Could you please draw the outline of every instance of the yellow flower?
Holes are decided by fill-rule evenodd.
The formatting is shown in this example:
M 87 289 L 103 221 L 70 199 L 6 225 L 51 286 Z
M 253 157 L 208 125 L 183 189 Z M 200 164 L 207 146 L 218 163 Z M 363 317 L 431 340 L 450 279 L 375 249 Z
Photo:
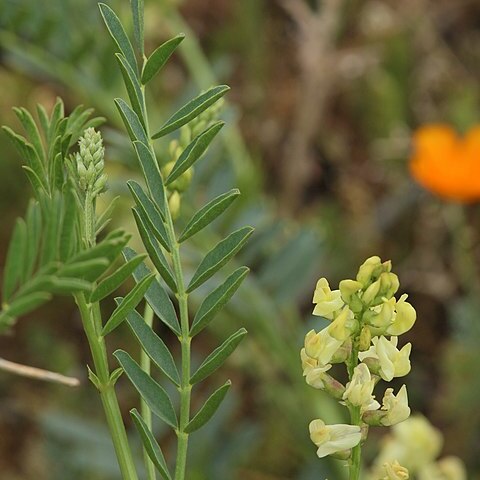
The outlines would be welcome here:
M 322 420 L 318 419 L 312 421 L 309 426 L 310 437 L 313 443 L 318 447 L 317 452 L 318 457 L 320 458 L 355 447 L 361 441 L 361 430 L 359 426 L 356 426 L 344 424 L 326 425 Z
M 410 303 L 406 302 L 408 296 L 405 294 L 400 297 L 400 298 L 395 304 L 395 312 L 396 312 L 391 325 L 386 329 L 386 333 L 397 336 L 409 331 L 412 327 L 416 320 L 416 312 L 414 308 Z
M 372 256 L 365 261 L 359 268 L 356 278 L 357 281 L 361 283 L 363 287 L 368 286 L 371 282 L 373 277 L 377 277 L 382 269 L 382 265 L 380 257 L 376 256 Z
M 410 171 L 415 180 L 428 190 L 447 199 L 463 202 L 470 202 L 480 200 L 480 126 L 476 126 L 470 129 L 462 139 L 449 125 L 433 124 L 421 127 L 415 134 L 413 139 L 414 153 L 410 161 Z
M 352 405 L 361 407 L 361 412 L 378 409 L 380 405 L 375 399 L 373 392 L 375 385 L 375 381 L 371 376 L 369 369 L 364 363 L 361 363 L 355 367 L 354 372 L 352 376 L 352 380 L 347 384 L 346 389 L 342 398 Z
M 386 411 L 386 415 L 382 418 L 381 423 L 385 426 L 390 426 L 395 425 L 404 421 L 410 416 L 410 409 L 408 405 L 408 397 L 406 388 L 403 384 L 396 397 L 393 393 L 393 389 L 391 388 L 386 389 L 382 403 L 382 410 Z
M 333 319 L 334 313 L 342 308 L 344 305 L 341 295 L 340 290 L 331 290 L 328 282 L 326 278 L 320 278 L 317 283 L 313 298 L 313 303 L 316 305 L 313 311 L 313 315 L 322 316 L 328 319 Z
M 390 341 L 384 336 L 372 338 L 373 345 L 368 351 L 358 353 L 359 358 L 362 362 L 367 358 L 371 358 L 378 361 L 379 370 L 378 373 L 385 381 L 390 381 L 395 377 L 401 377 L 407 375 L 410 371 L 411 367 L 409 357 L 411 350 L 411 343 L 407 343 L 401 350 L 397 350 L 398 337 L 391 337 Z
M 321 389 L 325 387 L 324 380 L 325 382 L 325 373 L 331 368 L 331 364 L 323 365 L 319 365 L 318 361 L 307 354 L 305 347 L 301 351 L 301 358 L 302 364 L 303 374 L 306 378 L 306 383 L 314 388 Z
M 343 342 L 342 340 L 338 340 L 331 336 L 328 331 L 328 327 L 317 333 L 313 330 L 308 332 L 305 338 L 305 350 L 307 355 L 317 360 L 320 366 L 325 366 L 329 364 L 333 356 L 341 346 Z

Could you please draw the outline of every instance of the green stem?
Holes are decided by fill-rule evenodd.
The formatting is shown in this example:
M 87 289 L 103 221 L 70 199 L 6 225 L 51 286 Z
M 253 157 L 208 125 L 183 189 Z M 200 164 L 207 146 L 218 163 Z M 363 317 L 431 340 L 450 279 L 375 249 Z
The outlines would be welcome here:
M 102 327 L 102 320 L 99 302 L 88 303 L 83 293 L 75 294 L 75 300 L 79 308 L 84 328 L 92 355 L 95 372 L 91 373 L 90 378 L 97 388 L 99 392 L 122 476 L 123 480 L 134 480 L 138 479 L 126 432 L 114 387 L 114 382 L 111 381 L 105 340 L 101 333 Z M 84 213 L 83 238 L 86 247 L 93 247 L 96 241 L 95 226 L 95 197 L 88 188 L 85 195 Z
M 145 423 L 152 432 L 152 413 L 149 407 L 142 397 L 140 399 L 140 407 L 141 415 Z M 151 460 L 145 448 L 143 450 L 144 460 L 147 476 L 147 480 L 156 480 L 156 471 L 155 466 Z M 143 349 L 141 349 L 140 358 L 140 365 L 143 371 L 150 375 L 151 367 L 151 362 L 150 358 Z M 151 327 L 153 323 L 153 309 L 146 303 L 144 314 L 144 319 L 146 324 Z
M 92 355 L 96 376 L 95 380 L 96 386 L 100 393 L 102 403 L 122 476 L 123 480 L 137 480 L 137 475 L 121 414 L 113 384 L 110 380 L 110 375 L 104 338 L 100 335 L 98 327 L 101 321 L 98 303 L 94 304 L 88 304 L 83 293 L 79 293 L 74 297 L 79 308 L 84 328 Z
M 191 386 L 190 381 L 190 351 L 191 341 L 189 329 L 188 306 L 188 295 L 185 290 L 180 258 L 179 245 L 176 239 L 171 215 L 167 207 L 167 231 L 169 235 L 172 248 L 172 262 L 177 284 L 177 296 L 179 304 L 180 313 L 181 335 L 179 339 L 181 343 L 181 355 L 182 359 L 181 372 L 181 380 L 179 389 L 180 397 L 180 413 L 179 426 L 177 434 L 178 438 L 177 453 L 175 475 L 175 480 L 184 480 L 186 469 L 188 442 L 189 435 L 184 431 L 190 419 Z
M 359 480 L 361 467 L 361 441 L 357 446 L 353 447 L 349 463 L 349 480 Z M 353 340 L 352 351 L 347 365 L 349 380 L 351 381 L 353 376 L 354 370 L 358 363 L 358 338 Z M 350 409 L 351 425 L 357 425 L 361 427 L 361 418 L 360 407 L 356 406 L 351 406 Z

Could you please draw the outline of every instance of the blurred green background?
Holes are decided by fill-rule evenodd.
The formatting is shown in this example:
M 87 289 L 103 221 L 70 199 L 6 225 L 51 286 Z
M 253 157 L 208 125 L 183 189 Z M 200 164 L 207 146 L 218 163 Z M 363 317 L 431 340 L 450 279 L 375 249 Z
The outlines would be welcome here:
M 480 3 L 474 0 L 426 0 L 380 1 L 354 0 L 146 0 L 146 39 L 151 48 L 182 30 L 188 35 L 179 52 L 153 84 L 149 106 L 153 125 L 167 118 L 182 102 L 214 83 L 228 83 L 232 88 L 222 115 L 229 125 L 196 172 L 194 194 L 185 201 L 185 211 L 236 185 L 244 192 L 237 208 L 185 252 L 193 267 L 212 242 L 245 221 L 256 227 L 256 233 L 237 261 L 252 267 L 252 274 L 224 313 L 194 347 L 198 361 L 228 333 L 245 325 L 250 335 L 215 378 L 216 383 L 228 377 L 235 383 L 230 395 L 211 425 L 192 437 L 189 480 L 343 479 L 344 471 L 336 461 L 319 461 L 308 437 L 308 422 L 319 417 L 331 422 L 345 421 L 344 411 L 323 394 L 308 387 L 302 379 L 299 352 L 306 331 L 323 326 L 312 314 L 311 296 L 318 276 L 326 276 L 335 287 L 340 279 L 353 277 L 359 264 L 373 253 L 390 260 L 419 316 L 416 325 L 402 340 L 413 342 L 412 371 L 406 380 L 412 409 L 426 415 L 445 435 L 443 454 L 456 454 L 467 464 L 470 479 L 480 479 L 480 305 L 479 248 L 480 214 L 478 205 L 464 206 L 445 201 L 417 187 L 408 174 L 411 134 L 420 124 L 443 121 L 463 131 L 479 120 L 480 40 Z M 60 298 L 19 322 L 10 336 L 0 338 L 0 357 L 80 377 L 83 386 L 75 389 L 26 380 L 0 371 L 0 479 L 5 480 L 107 480 L 119 477 L 97 396 L 85 377 L 89 351 L 73 302 Z M 109 195 L 125 194 L 116 212 L 116 222 L 134 232 L 124 181 L 139 174 L 112 98 L 125 95 L 111 42 L 93 0 L 0 0 L 0 123 L 19 128 L 11 108 L 43 103 L 48 110 L 61 95 L 69 112 L 80 102 L 108 119 L 103 132 L 107 147 Z M 14 217 L 23 214 L 31 191 L 12 146 L 4 134 L 0 135 L 0 175 L 0 266 L 3 262 Z M 119 381 L 118 391 L 125 414 L 138 400 L 127 382 Z M 135 348 L 125 328 L 112 336 L 112 347 Z M 107 1 L 128 24 L 130 14 L 128 0 Z M 373 460 L 384 430 L 373 432 L 365 460 Z M 168 457 L 174 442 L 160 424 L 155 426 Z M 139 451 L 138 439 L 132 432 L 132 442 Z

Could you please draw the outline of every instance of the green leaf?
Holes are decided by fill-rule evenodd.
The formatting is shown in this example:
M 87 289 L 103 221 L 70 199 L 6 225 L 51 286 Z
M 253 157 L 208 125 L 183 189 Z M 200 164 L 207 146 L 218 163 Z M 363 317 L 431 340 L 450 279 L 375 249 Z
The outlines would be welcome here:
M 63 202 L 59 192 L 56 192 L 46 212 L 45 219 L 46 223 L 44 231 L 43 241 L 41 251 L 41 264 L 44 265 L 58 258 L 59 250 L 59 244 L 62 212 L 63 206 Z
M 253 232 L 253 227 L 244 227 L 229 235 L 228 237 L 221 241 L 207 254 L 198 267 L 190 282 L 190 283 L 187 289 L 187 293 L 191 292 L 206 281 L 233 257 L 243 246 Z
M 61 98 L 57 97 L 56 102 L 53 108 L 49 121 L 48 137 L 47 145 L 52 145 L 54 142 L 54 140 L 57 136 L 60 122 L 64 119 L 64 106 L 63 102 Z
M 157 161 L 149 147 L 140 141 L 133 142 L 143 173 L 151 197 L 155 203 L 163 218 L 165 218 L 165 196 L 163 180 L 162 176 L 158 167 Z
M 179 157 L 165 182 L 166 185 L 170 184 L 178 178 L 196 162 L 206 150 L 214 138 L 224 125 L 224 122 L 219 121 L 212 125 L 200 134 L 189 144 Z
M 195 373 L 191 376 L 190 382 L 192 385 L 205 379 L 223 364 L 227 358 L 231 355 L 247 333 L 246 329 L 242 328 L 233 334 L 220 346 L 213 351 L 202 363 Z
M 27 233 L 26 225 L 23 219 L 19 218 L 15 225 L 9 245 L 4 269 L 3 282 L 3 301 L 8 302 L 23 275 L 25 269 Z
M 45 137 L 46 139 L 48 135 L 49 125 L 49 119 L 45 109 L 42 104 L 37 104 L 36 106 L 37 114 Z
M 221 85 L 212 88 L 190 101 L 172 116 L 152 138 L 155 139 L 159 138 L 179 128 L 198 116 L 199 115 L 223 96 L 231 88 L 225 85 Z
M 74 192 L 68 188 L 64 194 L 64 209 L 62 227 L 59 243 L 59 259 L 66 262 L 69 258 L 75 250 L 76 231 L 77 221 L 77 206 Z
M 69 295 L 76 292 L 89 292 L 92 287 L 91 283 L 81 279 L 77 278 L 59 277 L 49 276 L 44 278 L 46 279 L 45 290 L 53 294 L 65 295 Z
M 165 390 L 146 373 L 140 367 L 130 356 L 127 352 L 118 349 L 114 354 L 130 380 L 153 413 L 176 430 L 178 426 L 176 415 L 171 402 Z
M 127 321 L 129 325 L 143 349 L 151 359 L 170 380 L 178 386 L 180 385 L 180 379 L 178 371 L 172 355 L 163 341 L 145 321 L 141 315 L 135 309 L 127 315 Z
M 153 274 L 144 277 L 140 282 L 138 282 L 135 286 L 127 295 L 114 311 L 106 323 L 102 330 L 102 336 L 109 334 L 123 322 L 128 314 L 140 303 L 155 277 Z
M 192 337 L 196 335 L 211 322 L 217 313 L 227 303 L 237 290 L 250 270 L 246 267 L 241 267 L 236 270 L 226 279 L 224 283 L 211 292 L 203 301 L 194 318 L 190 333 Z
M 122 75 L 127 92 L 129 98 L 134 111 L 137 115 L 145 130 L 145 113 L 142 101 L 142 94 L 140 85 L 137 77 L 134 71 L 122 54 L 116 53 L 115 55 L 119 65 Z
M 1 127 L 11 140 L 24 160 L 27 162 L 27 166 L 37 177 L 42 189 L 48 192 L 46 175 L 44 166 L 32 144 L 28 143 L 25 138 L 15 133 L 13 130 L 6 126 Z
M 37 197 L 41 195 L 43 193 L 47 191 L 39 176 L 29 167 L 27 166 L 22 166 L 22 168 L 25 172 L 25 173 L 33 188 Z
M 123 373 L 124 373 L 123 368 L 120 367 L 116 369 L 110 374 L 109 381 L 109 383 L 114 386 Z
M 111 201 L 107 207 L 97 219 L 95 229 L 96 227 L 96 235 L 98 235 L 110 221 L 111 220 L 111 216 L 118 200 L 119 200 L 120 196 L 115 196 Z
M 92 281 L 96 280 L 99 276 L 107 270 L 111 263 L 105 258 L 101 257 L 83 261 L 68 263 L 62 266 L 57 272 L 59 276 L 80 278 Z
M 117 231 L 110 232 L 105 239 L 93 247 L 82 251 L 77 254 L 71 259 L 69 263 L 74 263 L 81 262 L 86 260 L 95 259 L 103 257 L 108 259 L 112 263 L 116 259 L 130 239 L 131 235 L 127 234 L 122 230 L 115 230 Z
M 131 7 L 133 20 L 134 30 L 134 36 L 136 45 L 139 52 L 141 56 L 144 56 L 144 0 L 131 0 Z
M 134 198 L 139 210 L 143 214 L 142 217 L 145 221 L 145 224 L 150 226 L 153 234 L 167 251 L 171 252 L 171 249 L 168 235 L 160 213 L 159 212 L 152 201 L 137 182 L 131 180 L 126 183 Z
M 101 281 L 90 296 L 90 303 L 92 303 L 100 301 L 107 297 L 121 286 L 146 257 L 146 255 L 138 255 L 124 264 L 113 273 Z
M 164 480 L 172 480 L 162 452 L 158 444 L 153 435 L 139 413 L 135 408 L 130 411 L 133 420 L 141 438 L 144 447 L 150 459 L 162 476 Z
M 135 221 L 143 243 L 155 267 L 161 276 L 173 292 L 177 292 L 177 286 L 174 278 L 167 261 L 161 250 L 156 239 L 150 233 L 144 219 L 138 210 L 134 208 L 133 210 Z
M 231 385 L 231 381 L 229 379 L 224 385 L 219 388 L 210 396 L 202 407 L 199 411 L 187 425 L 184 430 L 187 433 L 191 433 L 197 430 L 207 423 L 214 414 L 220 405 L 224 398 L 227 392 Z
M 136 72 L 138 71 L 137 63 L 134 51 L 129 39 L 123 27 L 119 18 L 113 10 L 105 4 L 99 3 L 98 5 L 105 23 L 114 41 L 127 60 L 133 70 Z
M 146 300 L 160 320 L 168 326 L 177 336 L 181 335 L 180 326 L 176 314 L 175 309 L 170 298 L 164 289 L 156 279 L 147 291 L 145 295 Z M 135 280 L 138 282 L 147 275 L 151 273 L 149 269 L 142 263 L 133 273 Z M 125 248 L 123 254 L 127 260 L 131 258 L 136 254 L 134 250 L 130 248 Z
M 40 209 L 38 204 L 35 200 L 31 200 L 26 215 L 27 237 L 26 235 L 27 241 L 25 259 L 24 275 L 23 280 L 27 280 L 32 274 L 34 270 L 41 238 L 42 219 Z
M 127 130 L 132 141 L 138 140 L 144 143 L 148 143 L 148 139 L 141 121 L 136 113 L 132 109 L 124 100 L 120 98 L 116 98 L 114 101 L 121 116 Z
M 24 108 L 18 108 L 14 107 L 13 109 L 23 126 L 28 135 L 28 136 L 42 163 L 45 164 L 45 154 L 39 130 L 32 116 L 29 111 Z
M 166 63 L 175 50 L 185 37 L 185 34 L 180 34 L 168 40 L 157 48 L 150 56 L 144 65 L 141 77 L 141 81 L 144 85 L 150 81 Z
M 233 189 L 217 197 L 216 197 L 194 214 L 180 236 L 178 241 L 181 243 L 201 230 L 208 225 L 224 212 L 236 198 L 240 195 L 240 191 L 237 189 Z
M 30 312 L 51 299 L 51 295 L 46 292 L 35 292 L 28 295 L 23 296 L 15 300 L 10 304 L 6 310 L 7 314 L 12 317 L 17 317 L 25 314 Z

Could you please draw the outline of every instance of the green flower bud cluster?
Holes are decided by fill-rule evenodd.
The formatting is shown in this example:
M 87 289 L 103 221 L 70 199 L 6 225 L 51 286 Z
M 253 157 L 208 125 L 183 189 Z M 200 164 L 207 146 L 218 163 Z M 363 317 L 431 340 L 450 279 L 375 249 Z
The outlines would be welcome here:
M 100 133 L 93 128 L 87 128 L 79 141 L 79 150 L 74 157 L 74 164 L 76 171 L 76 176 L 78 187 L 81 191 L 89 191 L 94 197 L 105 189 L 107 178 L 104 172 L 104 152 L 103 141 Z
M 398 350 L 398 336 L 411 328 L 416 320 L 416 311 L 406 300 L 408 295 L 394 298 L 400 286 L 398 278 L 391 270 L 391 261 L 383 262 L 375 256 L 366 260 L 360 267 L 355 279 L 341 280 L 338 290 L 332 290 L 326 278 L 318 279 L 313 298 L 314 308 L 313 313 L 332 322 L 317 333 L 314 329 L 307 333 L 301 355 L 303 371 L 307 384 L 315 388 L 323 390 L 349 408 L 352 425 L 326 425 L 320 420 L 314 420 L 310 425 L 311 438 L 318 447 L 317 453 L 319 457 L 330 455 L 354 461 L 359 456 L 353 454 L 367 438 L 369 426 L 389 426 L 402 422 L 409 417 L 410 411 L 406 386 L 402 386 L 395 395 L 392 388 L 386 388 L 381 404 L 375 399 L 374 390 L 380 380 L 390 381 L 395 377 L 402 377 L 408 374 L 411 368 L 409 356 L 411 351 L 410 342 Z M 345 363 L 349 380 L 345 385 L 331 376 L 329 371 L 334 363 Z

